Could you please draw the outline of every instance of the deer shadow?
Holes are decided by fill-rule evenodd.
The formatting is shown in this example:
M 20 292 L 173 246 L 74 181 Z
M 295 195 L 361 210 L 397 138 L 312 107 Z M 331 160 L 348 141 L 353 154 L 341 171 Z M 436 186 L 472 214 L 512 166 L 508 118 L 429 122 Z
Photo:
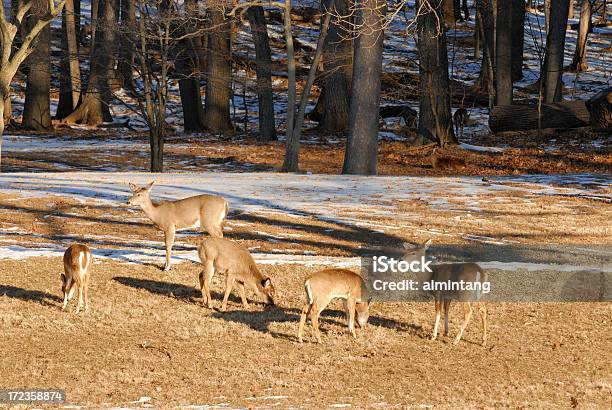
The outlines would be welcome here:
M 46 292 L 35 290 L 29 290 L 9 285 L 0 285 L 0 295 L 4 295 L 12 298 L 39 303 L 46 306 L 56 306 L 56 304 L 50 302 L 61 302 L 62 300 L 59 296 L 51 294 Z

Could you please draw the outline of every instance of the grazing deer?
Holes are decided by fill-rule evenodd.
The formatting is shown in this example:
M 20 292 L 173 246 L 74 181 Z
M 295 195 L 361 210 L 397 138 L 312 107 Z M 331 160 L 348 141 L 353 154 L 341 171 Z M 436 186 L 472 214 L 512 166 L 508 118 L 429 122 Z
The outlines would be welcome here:
M 166 251 L 165 271 L 170 270 L 172 248 L 175 238 L 176 230 L 186 229 L 198 227 L 205 229 L 212 237 L 223 237 L 223 223 L 228 211 L 228 203 L 224 198 L 214 195 L 199 195 L 173 201 L 164 201 L 157 203 L 153 203 L 150 198 L 150 194 L 154 181 L 143 187 L 138 187 L 131 183 L 129 184 L 133 194 L 128 200 L 128 205 L 138 205 L 158 228 L 164 232 Z
M 247 286 L 253 289 L 257 295 L 269 304 L 274 304 L 275 289 L 270 278 L 260 272 L 248 250 L 243 246 L 235 242 L 221 238 L 205 238 L 199 246 L 198 251 L 201 262 L 204 266 L 204 270 L 199 274 L 199 279 L 203 302 L 211 309 L 213 308 L 210 292 L 210 286 L 215 272 L 226 274 L 225 292 L 221 310 L 225 312 L 228 299 L 233 287 L 234 282 L 238 283 L 243 306 L 246 310 L 248 306 L 245 288 Z
M 455 127 L 455 132 L 458 136 L 463 137 L 464 126 L 468 124 L 470 115 L 468 111 L 464 108 L 458 108 L 453 115 L 453 120 Z
M 478 305 L 482 321 L 483 329 L 482 346 L 486 345 L 487 335 L 487 308 L 485 302 L 481 300 L 481 292 L 472 290 L 438 290 L 430 292 L 434 297 L 435 305 L 435 321 L 431 340 L 435 340 L 437 337 L 442 307 L 444 311 L 445 321 L 445 335 L 448 336 L 449 311 L 452 299 L 459 302 L 463 305 L 464 318 L 453 344 L 458 344 L 472 316 L 472 304 Z M 416 275 L 421 287 L 426 282 L 460 283 L 461 281 L 475 283 L 481 283 L 488 282 L 488 275 L 477 263 L 449 263 L 445 264 L 430 265 L 432 272 L 417 272 Z M 420 260 L 431 243 L 431 239 L 418 246 L 403 244 L 406 249 L 402 259 L 406 261 Z
M 448 170 L 465 167 L 466 165 L 465 161 L 461 159 L 439 157 L 437 153 L 437 146 L 432 152 L 431 156 L 431 160 L 432 168 L 436 170 Z
M 83 303 L 85 311 L 88 311 L 88 286 L 92 261 L 93 260 L 91 251 L 86 245 L 80 244 L 72 244 L 65 252 L 63 257 L 64 273 L 60 273 L 60 277 L 62 282 L 62 290 L 64 297 L 62 310 L 65 310 L 68 302 L 72 297 L 76 289 L 78 293 L 78 301 L 75 313 L 79 313 Z
M 355 316 L 360 327 L 365 328 L 369 315 L 369 303 L 366 286 L 361 276 L 349 270 L 343 269 L 326 269 L 315 273 L 306 279 L 304 284 L 307 300 L 302 310 L 298 330 L 298 341 L 302 342 L 303 329 L 308 315 L 310 315 L 313 331 L 317 343 L 321 343 L 321 339 L 318 324 L 319 315 L 333 299 L 338 298 L 344 299 L 345 309 L 347 314 L 349 333 L 356 338 L 355 327 Z

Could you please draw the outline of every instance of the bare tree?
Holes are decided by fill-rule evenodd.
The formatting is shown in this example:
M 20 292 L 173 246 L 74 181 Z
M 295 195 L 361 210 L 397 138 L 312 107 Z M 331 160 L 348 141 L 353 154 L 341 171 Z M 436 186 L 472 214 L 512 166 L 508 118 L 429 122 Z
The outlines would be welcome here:
M 495 59 L 496 75 L 495 84 L 496 90 L 495 94 L 496 100 L 496 105 L 508 105 L 512 104 L 513 94 L 512 71 L 512 40 L 511 36 L 512 28 L 512 0 L 497 0 L 497 7 L 495 31 L 496 32 L 495 47 Z
M 576 45 L 574 56 L 569 70 L 580 72 L 581 71 L 586 71 L 588 67 L 586 56 L 588 35 L 591 29 L 592 9 L 593 6 L 590 0 L 581 0 L 580 13 L 579 34 Z
M 259 110 L 259 133 L 258 140 L 263 141 L 277 140 L 276 134 L 271 73 L 271 51 L 270 47 L 266 21 L 263 8 L 262 6 L 253 6 L 248 9 L 247 13 L 248 19 L 251 29 L 256 56 L 257 89 Z
M 358 35 L 355 39 L 353 73 L 349 122 L 349 129 L 343 167 L 343 174 L 352 174 L 375 175 L 377 171 L 377 149 L 379 125 L 379 115 L 385 16 L 386 12 L 386 4 L 380 0 L 363 0 L 356 3 L 357 7 L 355 19 L 355 27 Z
M 65 117 L 75 110 L 79 102 L 81 91 L 81 74 L 79 62 L 79 55 L 78 29 L 79 23 L 77 17 L 76 4 L 80 4 L 80 0 L 66 0 L 65 8 L 63 12 L 61 45 L 62 49 L 62 55 L 60 63 L 60 91 L 57 111 L 54 117 L 61 119 Z
M 447 46 L 442 15 L 442 0 L 420 0 L 417 18 L 419 62 L 420 84 L 420 101 L 418 133 L 423 138 L 436 141 L 442 146 L 457 144 L 452 124 L 450 104 L 450 82 L 448 72 L 448 65 Z
M 543 98 L 545 103 L 550 103 L 562 100 L 562 91 L 561 87 L 562 81 L 563 65 L 565 42 L 569 5 L 569 0 L 551 0 L 549 28 L 546 43 L 546 50 L 544 62 L 543 85 Z
M 50 34 L 49 25 L 40 32 L 34 50 L 26 60 L 26 64 L 28 68 L 27 82 L 22 124 L 23 128 L 38 130 L 43 130 L 47 129 L 51 126 L 50 103 L 50 86 L 51 74 L 50 51 Z M 36 22 L 47 14 L 48 4 L 47 0 L 32 0 L 31 14 L 27 18 L 27 26 L 32 27 Z
M 10 85 L 12 80 L 20 66 L 24 61 L 32 52 L 35 46 L 35 41 L 42 30 L 49 25 L 52 20 L 60 14 L 64 6 L 64 0 L 56 4 L 53 0 L 48 1 L 49 6 L 45 15 L 40 18 L 31 26 L 26 29 L 23 27 L 25 15 L 29 12 L 33 4 L 31 2 L 22 4 L 18 8 L 13 18 L 7 19 L 5 14 L 4 7 L 0 7 L 0 101 L 3 102 L 9 98 L 10 92 Z M 2 137 L 4 130 L 4 114 L 5 104 L 0 103 L 0 156 L 1 152 Z M 13 43 L 18 30 L 23 28 L 23 36 L 21 39 L 21 44 L 13 51 Z

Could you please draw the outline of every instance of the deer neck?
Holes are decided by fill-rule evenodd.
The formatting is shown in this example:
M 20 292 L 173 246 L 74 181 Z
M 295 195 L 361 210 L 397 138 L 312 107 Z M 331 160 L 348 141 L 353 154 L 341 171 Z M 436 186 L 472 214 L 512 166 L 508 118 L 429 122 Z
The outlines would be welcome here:
M 141 208 L 145 213 L 153 222 L 157 224 L 158 222 L 159 217 L 158 212 L 158 206 L 153 203 L 150 198 L 151 197 L 147 197 L 146 201 L 142 204 L 141 203 Z

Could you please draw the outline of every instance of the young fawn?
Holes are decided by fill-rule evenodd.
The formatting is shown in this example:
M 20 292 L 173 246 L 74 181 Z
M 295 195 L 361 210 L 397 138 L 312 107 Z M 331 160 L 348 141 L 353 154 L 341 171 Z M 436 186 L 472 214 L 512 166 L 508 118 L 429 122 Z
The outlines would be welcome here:
M 458 108 L 453 115 L 453 120 L 455 127 L 455 132 L 457 136 L 463 136 L 464 125 L 467 125 L 470 116 L 468 111 L 464 108 Z
M 298 330 L 298 341 L 302 343 L 303 330 L 308 315 L 310 315 L 313 331 L 317 343 L 321 343 L 318 321 L 319 315 L 333 299 L 338 298 L 344 299 L 345 309 L 347 314 L 349 333 L 356 338 L 355 327 L 355 316 L 360 327 L 365 328 L 369 315 L 369 303 L 366 286 L 363 280 L 358 274 L 346 269 L 326 269 L 315 273 L 306 279 L 304 284 L 307 300 L 302 310 Z
M 227 302 L 235 281 L 237 282 L 241 292 L 240 294 L 244 309 L 248 308 L 245 287 L 249 287 L 268 304 L 274 304 L 275 289 L 270 278 L 262 274 L 258 269 L 252 257 L 247 249 L 238 243 L 222 238 L 206 238 L 200 243 L 198 250 L 200 259 L 205 268 L 199 275 L 199 279 L 203 302 L 211 309 L 213 308 L 212 299 L 210 293 L 210 287 L 215 271 L 226 275 L 225 292 L 221 311 L 226 311 Z
M 453 343 L 458 344 L 472 316 L 472 305 L 478 305 L 482 321 L 483 329 L 482 344 L 486 346 L 487 334 L 487 307 L 485 302 L 480 300 L 481 296 L 480 291 L 468 290 L 439 290 L 430 292 L 434 296 L 435 308 L 435 318 L 434 327 L 431 339 L 436 340 L 442 308 L 444 310 L 445 324 L 444 335 L 448 335 L 449 312 L 451 301 L 455 300 L 462 304 L 464 315 L 463 321 Z M 457 283 L 463 282 L 480 283 L 488 282 L 488 275 L 477 263 L 448 263 L 444 264 L 431 265 L 432 272 L 421 272 L 415 273 L 421 287 L 423 283 L 432 281 L 447 283 L 452 282 Z M 431 243 L 431 239 L 423 244 L 415 246 L 407 244 L 404 245 L 406 249 L 402 259 L 406 261 L 420 260 Z
M 166 259 L 164 270 L 168 271 L 171 267 L 171 256 L 176 230 L 186 229 L 198 227 L 205 229 L 212 237 L 223 237 L 223 222 L 228 212 L 228 203 L 224 198 L 214 195 L 199 195 L 173 201 L 164 201 L 157 203 L 153 203 L 150 198 L 150 194 L 154 181 L 143 187 L 138 187 L 130 183 L 133 194 L 128 200 L 127 204 L 140 206 L 147 216 L 154 224 L 164 232 L 166 251 Z
M 88 286 L 93 258 L 90 250 L 86 245 L 80 244 L 72 244 L 65 252 L 63 257 L 64 273 L 60 273 L 60 277 L 62 282 L 62 290 L 64 297 L 62 310 L 65 310 L 68 302 L 72 297 L 76 289 L 78 293 L 78 301 L 75 313 L 79 313 L 84 302 L 84 310 L 88 312 Z
M 451 158 L 439 157 L 437 153 L 437 147 L 432 151 L 431 158 L 432 168 L 436 170 L 448 170 L 456 168 L 461 168 L 466 166 L 465 161 L 460 159 Z

